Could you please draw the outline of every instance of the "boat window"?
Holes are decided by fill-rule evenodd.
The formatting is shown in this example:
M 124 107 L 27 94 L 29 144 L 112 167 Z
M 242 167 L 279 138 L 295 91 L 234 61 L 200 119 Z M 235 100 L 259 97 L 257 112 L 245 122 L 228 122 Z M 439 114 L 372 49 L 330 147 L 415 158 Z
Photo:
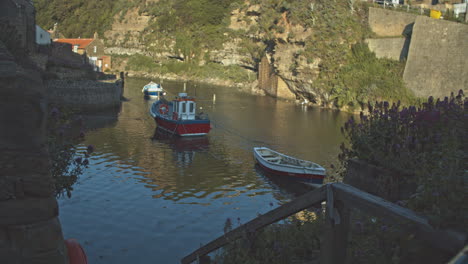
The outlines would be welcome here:
M 186 113 L 186 104 L 187 103 L 183 102 L 180 104 L 182 105 L 182 109 L 181 113 Z
M 194 103 L 192 102 L 189 103 L 190 107 L 189 105 L 189 111 L 190 113 L 194 113 Z

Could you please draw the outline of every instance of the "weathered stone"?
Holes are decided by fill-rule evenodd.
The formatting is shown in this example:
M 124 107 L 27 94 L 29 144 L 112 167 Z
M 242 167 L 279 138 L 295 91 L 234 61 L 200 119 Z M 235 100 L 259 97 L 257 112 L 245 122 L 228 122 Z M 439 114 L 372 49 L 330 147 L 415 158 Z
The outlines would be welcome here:
M 459 90 L 465 90 L 468 86 L 468 69 L 467 65 L 468 51 L 467 47 L 468 39 L 468 25 L 448 21 L 432 19 L 427 17 L 420 16 L 416 20 L 413 30 L 407 63 L 404 72 L 403 79 L 406 85 L 416 96 L 426 98 L 430 96 L 437 98 L 442 98 L 450 95 L 451 91 L 457 94 Z
M 0 178 L 5 176 L 18 175 L 41 174 L 49 174 L 49 169 L 50 163 L 47 157 L 47 152 L 45 148 L 39 150 L 35 150 L 30 148 L 26 148 L 21 151 L 19 150 L 15 151 L 7 150 L 2 149 L 2 154 L 0 157 Z
M 93 81 L 88 80 L 82 81 L 58 80 L 55 80 L 47 82 L 47 88 L 49 99 L 49 101 L 60 105 L 65 105 L 79 109 L 83 111 L 100 110 L 108 108 L 120 106 L 121 101 L 122 87 L 119 83 L 113 83 Z
M 4 263 L 7 264 L 22 264 L 21 259 L 20 251 L 9 248 L 2 248 L 0 245 L 0 259 L 2 264 Z
M 8 225 L 31 224 L 37 222 L 46 220 L 58 216 L 58 205 L 55 197 L 50 197 L 48 198 L 34 198 L 16 199 L 5 201 L 0 201 L 0 226 Z
M 401 36 L 407 27 L 414 23 L 418 15 L 402 12 L 393 11 L 389 9 L 376 8 L 370 7 L 369 10 L 369 25 L 372 31 L 378 35 L 383 37 L 394 36 Z
M 387 58 L 395 60 L 400 61 L 406 60 L 408 54 L 410 39 L 402 38 L 383 38 L 379 39 L 366 39 L 366 43 L 368 44 L 370 50 L 375 53 L 377 58 Z
M 27 225 L 17 225 L 8 227 L 8 233 L 12 249 L 19 249 L 23 258 L 28 258 L 35 257 L 43 252 L 47 252 L 51 253 L 58 250 L 63 251 L 63 241 L 60 239 L 63 237 L 60 224 L 59 219 L 55 217 L 48 220 Z

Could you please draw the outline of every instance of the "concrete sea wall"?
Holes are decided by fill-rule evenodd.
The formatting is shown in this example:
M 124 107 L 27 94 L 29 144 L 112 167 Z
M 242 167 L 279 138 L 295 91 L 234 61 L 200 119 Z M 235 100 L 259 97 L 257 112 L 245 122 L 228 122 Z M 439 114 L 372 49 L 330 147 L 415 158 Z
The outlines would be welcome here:
M 403 60 L 407 58 L 409 47 L 409 39 L 403 38 L 384 38 L 380 39 L 367 39 L 366 42 L 368 45 L 370 50 L 375 53 L 377 58 L 387 58 L 395 60 Z
M 121 81 L 119 80 L 115 82 L 103 82 L 88 80 L 74 81 L 76 80 L 51 80 L 46 83 L 47 87 L 49 103 L 54 103 L 59 105 L 63 105 L 83 111 L 90 111 L 103 110 L 120 106 L 123 89 Z
M 384 37 L 402 36 L 403 32 L 409 28 L 407 27 L 414 23 L 418 15 L 402 12 L 394 11 L 390 9 L 375 8 L 369 7 L 369 17 L 368 19 L 371 30 L 379 36 Z
M 416 20 L 413 30 L 407 63 L 405 69 L 403 78 L 408 88 L 412 90 L 416 96 L 423 97 L 433 96 L 442 98 L 449 95 L 451 91 L 456 94 L 459 89 L 465 90 L 468 86 L 468 25 L 442 20 L 438 20 L 420 16 Z

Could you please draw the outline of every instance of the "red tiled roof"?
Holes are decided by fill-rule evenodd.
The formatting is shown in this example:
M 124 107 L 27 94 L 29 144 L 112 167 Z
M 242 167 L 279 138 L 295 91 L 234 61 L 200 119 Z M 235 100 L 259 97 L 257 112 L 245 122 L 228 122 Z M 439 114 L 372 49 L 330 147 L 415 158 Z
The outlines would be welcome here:
M 55 39 L 54 42 L 67 43 L 71 44 L 72 46 L 77 45 L 79 49 L 83 49 L 87 47 L 94 39 Z

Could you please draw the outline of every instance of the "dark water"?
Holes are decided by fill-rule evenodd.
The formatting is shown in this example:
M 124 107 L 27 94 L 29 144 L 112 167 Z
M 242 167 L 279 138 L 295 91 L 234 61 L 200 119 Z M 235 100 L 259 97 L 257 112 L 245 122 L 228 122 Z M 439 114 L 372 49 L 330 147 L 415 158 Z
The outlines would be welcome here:
M 183 256 L 222 234 L 225 221 L 230 217 L 236 226 L 239 219 L 243 223 L 289 200 L 304 191 L 301 185 L 278 182 L 276 178 L 271 179 L 255 167 L 252 151 L 253 146 L 266 146 L 287 154 L 316 162 L 328 168 L 331 163 L 335 163 L 341 141 L 340 126 L 349 118 L 346 114 L 301 106 L 267 97 L 256 96 L 240 92 L 235 89 L 208 85 L 187 84 L 187 92 L 198 97 L 198 105 L 212 120 L 213 129 L 207 137 L 188 139 L 173 138 L 157 133 L 155 123 L 147 111 L 151 101 L 144 100 L 140 89 L 150 80 L 127 79 L 124 93 L 128 101 L 123 102 L 119 112 L 97 114 L 87 119 L 91 131 L 87 133 L 86 140 L 80 147 L 84 149 L 89 144 L 93 144 L 96 150 L 92 155 L 89 167 L 75 185 L 71 198 L 60 198 L 60 216 L 65 238 L 77 238 L 84 247 L 90 263 L 178 263 Z M 164 82 L 164 88 L 173 95 L 183 90 L 183 83 Z M 216 105 L 211 101 L 216 93 Z

